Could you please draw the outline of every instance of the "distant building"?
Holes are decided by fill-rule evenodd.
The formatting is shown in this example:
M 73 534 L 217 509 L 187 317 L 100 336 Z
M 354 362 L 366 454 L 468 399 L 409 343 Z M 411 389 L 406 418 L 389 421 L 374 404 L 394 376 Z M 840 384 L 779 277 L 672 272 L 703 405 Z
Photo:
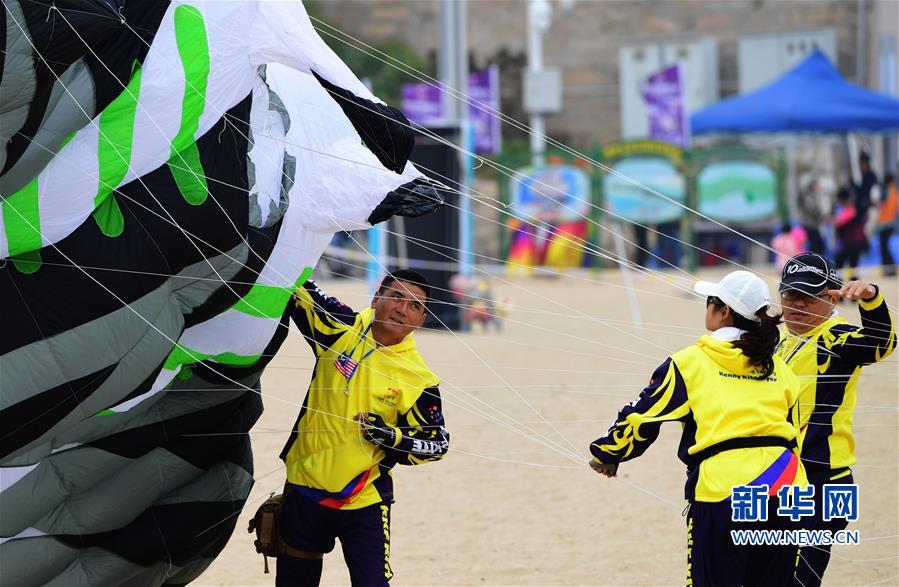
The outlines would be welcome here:
M 871 32 L 864 39 L 866 47 L 866 85 L 888 95 L 899 96 L 899 2 L 892 0 L 879 0 L 868 4 L 864 16 L 866 29 Z M 897 149 L 897 135 L 893 134 L 884 144 L 874 143 L 881 148 L 879 153 L 875 152 L 878 168 L 891 171 L 895 174 L 899 171 L 899 149 Z
M 604 143 L 642 132 L 633 123 L 643 115 L 629 103 L 640 96 L 633 90 L 644 72 L 674 59 L 689 60 L 691 107 L 700 106 L 771 81 L 816 46 L 832 57 L 847 79 L 858 80 L 859 10 L 864 12 L 865 39 L 872 57 L 881 41 L 872 30 L 880 12 L 895 14 L 897 3 L 891 0 L 812 0 L 787 2 L 774 0 L 716 1 L 670 0 L 642 1 L 604 1 L 580 0 L 566 10 L 554 1 L 553 24 L 544 37 L 544 64 L 561 68 L 563 79 L 563 112 L 547 118 L 547 132 L 557 139 L 581 146 L 596 142 Z M 472 67 L 480 68 L 494 62 L 501 66 L 502 112 L 523 122 L 528 120 L 521 107 L 521 73 L 526 64 L 526 2 L 519 0 L 477 0 L 468 2 L 468 35 Z M 438 40 L 437 0 L 327 0 L 314 3 L 318 14 L 350 35 L 368 42 L 400 38 L 433 60 Z M 522 136 L 521 132 L 504 126 L 505 137 Z M 873 88 L 879 76 L 869 72 L 867 77 Z

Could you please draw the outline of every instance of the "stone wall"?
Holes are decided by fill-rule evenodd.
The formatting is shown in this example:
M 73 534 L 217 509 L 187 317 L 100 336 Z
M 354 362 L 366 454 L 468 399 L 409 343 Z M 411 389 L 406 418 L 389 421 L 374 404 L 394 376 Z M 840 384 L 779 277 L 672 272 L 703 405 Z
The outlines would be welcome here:
M 618 48 L 624 46 L 712 37 L 718 42 L 719 85 L 722 98 L 737 92 L 737 43 L 739 36 L 833 28 L 836 32 L 839 69 L 850 79 L 856 79 L 856 0 L 742 0 L 708 1 L 691 0 L 613 1 L 580 0 L 566 13 L 555 3 L 553 25 L 544 37 L 545 64 L 562 68 L 564 110 L 546 121 L 550 136 L 577 146 L 614 141 L 620 137 L 618 74 Z M 468 32 L 472 68 L 495 63 L 501 66 L 502 112 L 525 123 L 528 119 L 521 109 L 521 71 L 526 65 L 526 2 L 519 0 L 468 0 Z M 433 60 L 438 42 L 437 0 L 318 0 L 312 9 L 328 22 L 363 41 L 382 41 L 389 38 L 401 38 Z M 504 136 L 523 136 L 505 126 Z

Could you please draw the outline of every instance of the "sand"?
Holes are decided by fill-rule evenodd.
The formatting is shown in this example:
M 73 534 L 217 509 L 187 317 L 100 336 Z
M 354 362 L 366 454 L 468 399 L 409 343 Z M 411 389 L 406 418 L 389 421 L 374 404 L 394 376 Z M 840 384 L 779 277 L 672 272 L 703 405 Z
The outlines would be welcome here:
M 687 276 L 634 278 L 643 329 L 634 330 L 620 274 L 612 270 L 557 278 L 494 278 L 496 296 L 510 298 L 514 305 L 501 333 L 477 331 L 459 335 L 423 331 L 416 335 L 423 357 L 441 377 L 445 414 L 452 438 L 450 453 L 442 462 L 395 470 L 397 501 L 393 509 L 392 556 L 396 585 L 683 585 L 685 575 L 684 466 L 675 458 L 680 426 L 670 423 L 643 457 L 621 467 L 618 479 L 609 480 L 593 473 L 586 465 L 588 444 L 606 430 L 620 406 L 635 398 L 663 357 L 693 342 L 703 331 L 704 305 L 680 289 L 689 283 Z M 860 531 L 861 545 L 836 547 L 824 583 L 828 585 L 899 585 L 897 534 L 897 474 L 899 363 L 895 355 L 865 370 L 860 382 L 855 424 L 858 464 L 853 470 L 860 487 L 861 519 L 850 527 Z M 255 553 L 245 523 L 260 502 L 284 482 L 283 466 L 277 458 L 305 394 L 313 364 L 308 347 L 294 330 L 263 378 L 266 410 L 252 432 L 257 482 L 231 541 L 196 585 L 274 585 L 274 574 L 263 575 L 261 556 Z M 322 281 L 325 290 L 358 307 L 368 304 L 364 284 L 351 280 Z M 350 584 L 339 548 L 326 557 L 322 585 Z M 895 280 L 883 288 L 893 308 L 899 306 Z M 857 309 L 845 304 L 840 311 L 857 321 Z M 578 461 L 562 453 L 577 450 Z M 706 271 L 704 279 L 724 272 Z

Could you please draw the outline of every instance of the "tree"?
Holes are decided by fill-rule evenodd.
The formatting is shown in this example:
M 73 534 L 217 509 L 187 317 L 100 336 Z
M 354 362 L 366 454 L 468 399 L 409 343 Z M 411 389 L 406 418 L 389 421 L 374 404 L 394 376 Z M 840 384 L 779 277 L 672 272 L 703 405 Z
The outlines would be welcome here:
M 328 28 L 317 21 L 323 21 L 339 30 L 339 26 L 334 25 L 324 18 L 323 13 L 317 2 L 307 2 L 306 7 L 313 24 L 325 41 L 359 78 L 370 82 L 373 93 L 388 103 L 395 106 L 399 105 L 403 84 L 424 81 L 418 71 L 433 77 L 433 70 L 428 60 L 417 52 L 411 45 L 400 39 L 390 39 L 383 41 L 361 40 L 372 48 L 367 47 L 347 36 Z

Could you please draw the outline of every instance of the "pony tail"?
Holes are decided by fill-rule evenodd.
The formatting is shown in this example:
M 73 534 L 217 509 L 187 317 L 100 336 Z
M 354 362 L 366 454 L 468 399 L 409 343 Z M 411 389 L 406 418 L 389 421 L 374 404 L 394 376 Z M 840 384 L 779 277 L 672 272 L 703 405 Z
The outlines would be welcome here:
M 767 306 L 758 311 L 756 315 L 761 322 L 749 320 L 734 312 L 734 326 L 747 331 L 739 340 L 733 342 L 733 346 L 741 350 L 743 354 L 747 356 L 750 365 L 761 369 L 763 373 L 760 378 L 767 378 L 774 372 L 773 356 L 780 337 L 778 326 L 782 321 L 782 313 L 771 317 L 767 312 Z

